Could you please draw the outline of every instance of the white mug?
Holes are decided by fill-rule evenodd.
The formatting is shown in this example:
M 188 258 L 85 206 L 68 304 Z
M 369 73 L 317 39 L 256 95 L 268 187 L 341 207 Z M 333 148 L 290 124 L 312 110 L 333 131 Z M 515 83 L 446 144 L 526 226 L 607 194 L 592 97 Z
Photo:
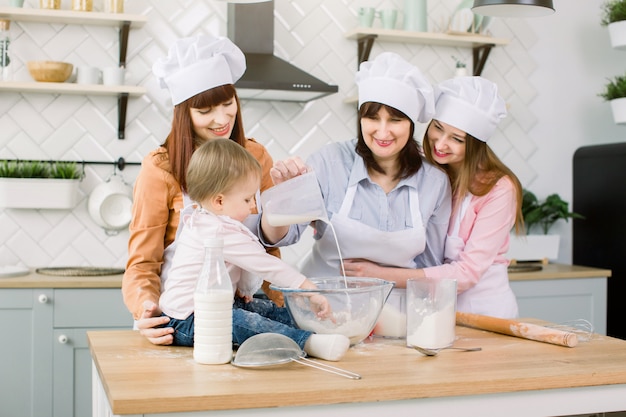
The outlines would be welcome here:
M 395 29 L 397 18 L 398 11 L 395 9 L 383 9 L 380 14 L 381 21 L 384 29 Z
M 103 85 L 123 85 L 125 81 L 125 68 L 119 67 L 107 67 L 102 70 Z
M 77 68 L 77 72 L 76 81 L 77 84 L 100 84 L 101 73 L 99 69 L 95 67 L 88 67 L 82 66 Z

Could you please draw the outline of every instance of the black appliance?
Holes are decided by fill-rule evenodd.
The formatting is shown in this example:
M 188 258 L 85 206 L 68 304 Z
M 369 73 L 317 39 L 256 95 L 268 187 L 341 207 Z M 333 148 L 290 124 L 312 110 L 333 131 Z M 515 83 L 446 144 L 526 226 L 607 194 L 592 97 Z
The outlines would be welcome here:
M 581 147 L 575 153 L 573 159 L 573 211 L 582 214 L 586 219 L 573 219 L 573 264 L 608 269 L 612 270 L 612 275 L 608 280 L 607 307 L 607 335 L 626 340 L 626 321 L 623 314 L 623 307 L 626 295 L 626 143 L 617 143 Z

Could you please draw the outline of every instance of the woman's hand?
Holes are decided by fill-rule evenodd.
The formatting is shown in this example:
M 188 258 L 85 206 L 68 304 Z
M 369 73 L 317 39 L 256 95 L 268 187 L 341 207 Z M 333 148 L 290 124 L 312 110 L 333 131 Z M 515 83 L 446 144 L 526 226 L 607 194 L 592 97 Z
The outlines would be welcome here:
M 346 276 L 361 277 L 381 277 L 383 268 L 378 264 L 368 260 L 357 258 L 352 259 L 346 259 L 343 264 L 345 271 Z
M 142 314 L 141 318 L 136 321 L 136 327 L 141 335 L 147 338 L 152 343 L 156 345 L 171 345 L 173 342 L 173 335 L 174 329 L 170 327 L 159 327 L 169 322 L 169 317 L 164 316 L 160 316 L 161 311 L 157 304 L 149 301 L 144 301 L 144 311 Z
M 299 156 L 294 156 L 281 161 L 276 161 L 270 171 L 270 175 L 275 185 L 283 182 L 300 175 L 309 172 L 310 170 Z

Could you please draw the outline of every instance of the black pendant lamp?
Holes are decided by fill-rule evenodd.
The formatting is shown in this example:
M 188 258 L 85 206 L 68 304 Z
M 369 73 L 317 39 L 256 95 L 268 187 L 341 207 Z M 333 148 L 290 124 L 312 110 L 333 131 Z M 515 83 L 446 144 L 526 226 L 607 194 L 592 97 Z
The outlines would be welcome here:
M 552 0 L 474 0 L 474 4 L 472 8 L 473 12 L 479 15 L 498 17 L 537 17 L 550 15 L 555 12 Z

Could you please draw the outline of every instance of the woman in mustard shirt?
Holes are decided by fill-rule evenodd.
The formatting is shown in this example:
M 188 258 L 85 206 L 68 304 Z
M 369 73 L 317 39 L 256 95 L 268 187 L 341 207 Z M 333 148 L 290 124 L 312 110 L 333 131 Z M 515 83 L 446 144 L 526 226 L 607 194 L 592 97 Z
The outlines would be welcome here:
M 186 194 L 186 171 L 192 154 L 201 143 L 218 138 L 229 138 L 244 147 L 258 160 L 262 167 L 261 191 L 274 185 L 268 173 L 274 162 L 266 149 L 254 140 L 245 137 L 240 106 L 234 84 L 243 74 L 246 67 L 244 54 L 228 38 L 199 35 L 178 40 L 170 49 L 168 56 L 160 59 L 153 65 L 153 71 L 163 88 L 168 88 L 174 106 L 172 128 L 164 143 L 145 157 L 134 187 L 132 217 L 128 247 L 129 255 L 122 285 L 122 290 L 125 304 L 136 320 L 135 327 L 154 344 L 172 344 L 172 328 L 158 327 L 168 321 L 167 317 L 159 317 L 160 311 L 158 307 L 162 281 L 166 280 L 176 244 L 177 234 L 180 230 L 180 211 L 191 203 Z M 264 289 L 277 305 L 282 305 L 282 294 L 270 291 L 265 282 Z

